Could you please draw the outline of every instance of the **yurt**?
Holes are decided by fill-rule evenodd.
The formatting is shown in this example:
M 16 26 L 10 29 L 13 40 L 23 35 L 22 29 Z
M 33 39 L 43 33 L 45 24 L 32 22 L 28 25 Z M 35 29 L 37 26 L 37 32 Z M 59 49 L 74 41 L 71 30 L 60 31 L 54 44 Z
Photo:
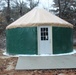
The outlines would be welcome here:
M 21 17 L 14 22 L 7 26 L 6 29 L 6 50 L 8 54 L 16 55 L 17 54 L 33 55 L 49 54 L 50 55 L 55 54 L 59 54 L 68 53 L 73 51 L 73 25 L 58 17 L 52 14 L 44 9 L 36 8 L 35 8 L 33 9 L 26 14 Z

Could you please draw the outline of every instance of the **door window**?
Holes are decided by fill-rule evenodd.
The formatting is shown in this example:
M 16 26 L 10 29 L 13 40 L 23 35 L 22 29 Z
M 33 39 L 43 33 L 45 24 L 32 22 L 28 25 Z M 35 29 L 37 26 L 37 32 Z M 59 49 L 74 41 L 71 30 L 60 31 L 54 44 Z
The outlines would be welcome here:
M 48 28 L 41 28 L 41 40 L 48 40 Z

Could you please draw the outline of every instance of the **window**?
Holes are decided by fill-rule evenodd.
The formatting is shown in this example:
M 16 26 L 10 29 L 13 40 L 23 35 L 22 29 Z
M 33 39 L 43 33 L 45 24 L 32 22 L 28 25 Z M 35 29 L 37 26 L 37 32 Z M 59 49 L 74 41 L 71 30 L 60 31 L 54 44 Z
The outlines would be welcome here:
M 41 40 L 48 40 L 48 28 L 41 28 Z

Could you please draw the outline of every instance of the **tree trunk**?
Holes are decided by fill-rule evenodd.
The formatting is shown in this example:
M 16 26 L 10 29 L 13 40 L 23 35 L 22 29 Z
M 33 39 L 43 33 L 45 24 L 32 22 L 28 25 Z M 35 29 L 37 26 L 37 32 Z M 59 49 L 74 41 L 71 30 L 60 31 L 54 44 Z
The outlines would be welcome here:
M 7 3 L 7 14 L 6 18 L 8 23 L 10 22 L 10 0 L 8 0 Z
M 61 7 L 60 0 L 58 0 L 59 10 L 59 17 L 61 17 Z

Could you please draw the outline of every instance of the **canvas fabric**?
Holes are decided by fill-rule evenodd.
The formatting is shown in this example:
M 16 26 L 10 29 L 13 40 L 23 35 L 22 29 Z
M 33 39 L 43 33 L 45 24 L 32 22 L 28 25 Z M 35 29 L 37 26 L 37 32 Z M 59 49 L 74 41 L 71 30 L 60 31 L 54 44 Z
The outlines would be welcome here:
M 73 28 L 73 25 L 64 20 L 60 18 L 45 10 L 43 9 L 35 8 L 33 9 L 26 14 L 21 17 L 6 27 L 6 29 L 8 29 L 20 27 L 29 27 L 42 26 L 48 26 L 46 25 L 50 26 L 63 27 L 68 27 Z

